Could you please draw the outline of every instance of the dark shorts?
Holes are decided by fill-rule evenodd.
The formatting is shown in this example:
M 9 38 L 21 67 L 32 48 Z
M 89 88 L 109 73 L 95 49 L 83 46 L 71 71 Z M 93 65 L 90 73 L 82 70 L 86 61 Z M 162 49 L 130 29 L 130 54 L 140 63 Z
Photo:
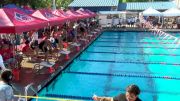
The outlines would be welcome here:
M 38 40 L 35 40 L 34 45 L 34 46 L 38 46 Z
M 54 40 L 56 41 L 54 42 L 59 43 L 59 40 L 57 39 Z

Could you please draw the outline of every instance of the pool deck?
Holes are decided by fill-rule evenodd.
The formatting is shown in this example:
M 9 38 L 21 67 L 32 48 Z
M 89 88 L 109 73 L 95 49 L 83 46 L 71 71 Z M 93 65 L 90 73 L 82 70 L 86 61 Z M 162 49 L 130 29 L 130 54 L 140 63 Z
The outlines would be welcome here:
M 47 68 L 43 68 L 40 73 L 33 73 L 35 72 L 31 69 L 33 68 L 27 68 L 22 67 L 20 70 L 20 76 L 18 81 L 14 80 L 12 84 L 13 85 L 15 90 L 14 91 L 15 95 L 26 95 L 24 94 L 25 90 L 25 87 L 29 84 L 33 83 L 33 86 L 36 91 L 38 91 L 45 86 L 56 76 L 60 73 L 61 73 L 61 71 L 67 67 L 67 65 L 85 49 L 97 38 L 99 34 L 95 34 L 90 40 L 89 38 L 89 42 L 80 41 L 81 47 L 80 45 L 80 49 L 78 52 L 75 47 L 71 49 L 71 53 L 69 55 L 70 59 L 68 60 L 65 59 L 65 55 L 60 55 L 60 56 L 53 66 L 55 68 L 55 72 L 51 73 L 49 73 Z M 32 91 L 28 91 L 28 96 L 36 94 L 31 90 Z M 24 64 L 25 67 L 28 64 Z
M 55 63 L 55 65 L 54 65 L 56 69 L 54 73 L 50 73 L 46 70 L 48 69 L 42 69 L 41 73 L 38 74 L 33 72 L 32 68 L 22 68 L 20 71 L 20 80 L 18 81 L 13 81 L 13 86 L 15 86 L 16 90 L 14 92 L 16 95 L 21 94 L 19 95 L 24 95 L 24 89 L 28 84 L 32 83 L 34 84 L 33 87 L 34 87 L 36 91 L 38 91 L 48 84 L 53 78 L 59 74 L 62 70 L 63 69 L 76 57 L 85 49 L 89 46 L 89 44 L 95 40 L 100 34 L 96 34 L 93 38 L 90 39 L 88 43 L 81 42 L 81 44 L 80 51 L 76 51 L 76 50 L 74 47 L 73 49 L 69 56 L 70 56 L 70 58 L 69 60 L 65 60 L 65 56 L 61 55 Z M 139 28 L 103 28 L 102 32 L 103 31 L 149 31 L 151 30 Z M 168 32 L 179 32 L 180 30 L 180 29 L 162 29 L 163 31 Z M 35 93 L 31 91 L 27 94 L 30 95 L 34 95 Z

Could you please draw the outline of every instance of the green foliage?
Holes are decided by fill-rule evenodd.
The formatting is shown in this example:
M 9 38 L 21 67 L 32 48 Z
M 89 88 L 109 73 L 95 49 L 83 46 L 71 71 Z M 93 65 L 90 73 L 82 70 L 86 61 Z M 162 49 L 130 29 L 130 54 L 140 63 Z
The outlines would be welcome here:
M 68 5 L 74 0 L 56 0 L 56 4 L 57 8 L 63 7 L 64 8 L 68 8 Z
M 1 6 L 9 4 L 13 4 L 11 3 L 18 5 L 19 6 L 24 5 L 28 5 L 35 9 L 40 8 L 50 8 L 52 5 L 52 0 L 0 0 L 0 4 Z M 67 6 L 74 0 L 56 0 L 56 4 L 57 8 L 61 8 L 61 7 L 65 8 L 69 7 Z

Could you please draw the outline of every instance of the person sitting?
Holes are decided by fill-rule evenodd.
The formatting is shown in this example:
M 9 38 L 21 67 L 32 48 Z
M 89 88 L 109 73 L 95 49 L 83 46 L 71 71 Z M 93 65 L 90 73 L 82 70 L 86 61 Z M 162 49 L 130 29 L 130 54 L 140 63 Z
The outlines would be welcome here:
M 13 75 L 11 71 L 6 69 L 7 70 L 3 70 L 1 74 L 1 80 L 3 81 L 0 81 L 0 101 L 14 101 L 13 98 L 14 100 L 14 95 L 12 87 L 10 84 L 10 83 L 12 80 Z
M 30 48 L 29 43 L 31 43 L 27 40 L 25 43 L 24 47 L 22 47 L 22 52 L 25 53 L 30 51 L 34 51 Z
M 30 58 L 34 58 L 38 55 L 35 55 L 33 50 L 30 46 L 29 44 L 31 43 L 27 40 L 26 40 L 25 44 L 22 48 L 22 53 L 29 58 L 30 56 Z
M 112 98 L 113 97 L 103 97 L 93 96 L 93 99 L 96 101 L 141 101 L 141 99 L 137 96 L 140 94 L 140 90 L 138 86 L 133 84 L 134 85 L 129 85 L 126 89 L 126 93 L 124 94 L 120 94 Z
M 17 62 L 15 58 L 15 55 L 13 54 L 13 50 L 11 45 L 9 44 L 4 44 L 2 49 L 1 50 L 1 54 L 3 58 L 5 65 L 7 65 L 7 67 L 13 67 Z

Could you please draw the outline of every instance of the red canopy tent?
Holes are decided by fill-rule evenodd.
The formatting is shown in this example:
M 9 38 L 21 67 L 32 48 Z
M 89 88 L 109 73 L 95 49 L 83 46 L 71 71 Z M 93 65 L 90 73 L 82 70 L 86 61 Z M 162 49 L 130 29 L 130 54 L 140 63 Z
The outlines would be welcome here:
M 84 16 L 83 15 L 78 13 L 74 11 L 69 10 L 67 11 L 66 12 L 66 13 L 74 17 L 75 18 L 77 19 L 75 20 L 79 20 L 83 18 Z
M 75 11 L 83 15 L 85 17 L 83 18 L 88 18 L 92 17 L 92 15 L 83 10 L 79 9 Z
M 12 9 L 6 8 L 2 8 L 4 9 L 0 9 L 0 33 L 19 33 L 29 31 L 35 29 L 39 29 L 44 27 L 47 26 L 47 22 L 39 19 L 37 19 L 22 12 L 15 8 L 10 8 Z
M 95 17 L 96 15 L 97 14 L 87 9 L 84 10 L 91 15 L 93 16 L 91 17 Z
M 34 11 L 31 15 L 34 17 L 47 21 L 49 21 L 39 10 L 35 10 L 37 11 Z
M 61 10 L 58 10 L 61 14 L 67 18 L 69 19 L 67 20 L 75 21 L 76 19 L 76 17 L 72 15 L 67 13 L 64 11 L 60 9 Z
M 56 9 L 56 10 L 49 9 L 50 12 L 55 15 L 60 17 L 67 18 L 67 17 L 63 15 L 60 11 Z
M 58 10 L 61 14 L 66 15 L 64 10 L 60 9 Z
M 53 13 L 45 9 L 40 9 L 42 10 L 37 10 L 32 14 L 31 15 L 38 18 L 48 21 L 51 26 L 58 25 L 62 24 L 62 23 L 66 22 L 67 19 L 62 17 L 57 16 L 53 14 L 51 14 Z
M 23 8 L 27 10 L 34 11 L 33 9 L 28 6 L 23 6 Z

